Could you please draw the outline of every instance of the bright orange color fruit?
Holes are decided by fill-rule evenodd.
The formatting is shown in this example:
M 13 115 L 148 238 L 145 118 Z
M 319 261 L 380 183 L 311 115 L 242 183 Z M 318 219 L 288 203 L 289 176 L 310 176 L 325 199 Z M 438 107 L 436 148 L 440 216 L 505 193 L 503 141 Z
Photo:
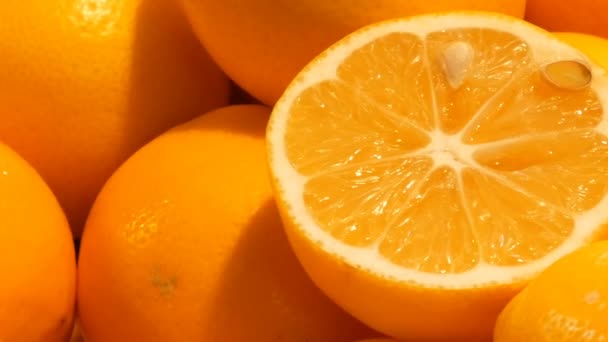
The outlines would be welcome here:
M 74 326 L 69 342 L 85 342 L 84 338 L 82 335 L 82 333 L 78 321 L 76 321 L 74 325 Z
M 580 52 L 540 28 L 510 16 L 478 12 L 453 12 L 400 19 L 368 26 L 335 44 L 304 68 L 274 107 L 267 133 L 269 162 L 277 200 L 290 242 L 313 281 L 333 300 L 363 322 L 389 336 L 405 340 L 490 340 L 495 321 L 502 308 L 528 281 L 565 254 L 607 235 L 608 211 L 608 78 L 606 71 Z
M 83 236 L 79 265 L 79 310 L 81 326 L 87 342 L 246 341 L 312 341 L 319 342 L 350 341 L 373 335 L 368 329 L 338 308 L 313 285 L 293 255 L 284 233 L 272 195 L 265 159 L 264 133 L 270 109 L 258 105 L 229 106 L 209 113 L 165 133 L 134 154 L 111 178 L 97 198 Z
M 55 193 L 65 210 L 74 232 L 79 235 L 92 202 L 102 185 L 120 163 L 146 142 L 166 129 L 228 102 L 228 80 L 209 58 L 191 32 L 187 23 L 171 0 L 2 0 L 0 4 L 0 71 L 0 139 L 11 146 L 37 169 Z
M 608 341 L 608 241 L 602 241 L 582 248 L 562 258 L 542 273 L 511 301 L 499 317 L 494 335 L 494 342 L 546 341 L 557 342 L 599 342 Z
M 567 31 L 585 33 L 604 37 L 608 39 L 608 27 L 606 24 L 606 13 L 608 13 L 608 2 L 601 0 L 579 0 L 575 1 L 567 0 L 527 0 L 525 15 L 525 19 L 530 22 L 551 31 Z
M 243 88 L 266 104 L 273 105 L 296 74 L 314 57 L 343 36 L 363 26 L 382 20 L 433 12 L 455 10 L 484 10 L 500 12 L 519 17 L 524 16 L 525 0 L 365 0 L 221 0 L 180 0 L 192 24 L 195 31 L 210 53 L 225 72 Z
M 67 221 L 54 195 L 35 170 L 16 153 L 4 145 L 0 143 L 0 273 L 2 277 L 0 284 L 0 342 L 65 342 L 70 336 L 74 316 L 76 289 L 76 262 L 73 241 Z
M 608 69 L 608 39 L 603 38 L 587 34 L 572 32 L 553 32 L 554 35 L 561 40 L 584 52 L 590 59 L 606 69 Z

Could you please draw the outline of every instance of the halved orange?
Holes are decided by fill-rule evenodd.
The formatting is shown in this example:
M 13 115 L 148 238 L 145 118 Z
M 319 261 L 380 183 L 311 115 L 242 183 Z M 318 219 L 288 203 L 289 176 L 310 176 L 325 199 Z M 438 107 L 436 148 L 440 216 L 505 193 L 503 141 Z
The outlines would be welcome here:
M 511 297 L 533 277 L 563 255 L 603 236 L 608 218 L 608 120 L 604 112 L 608 105 L 608 79 L 604 71 L 580 52 L 533 25 L 511 17 L 491 13 L 465 12 L 428 15 L 375 24 L 346 37 L 311 62 L 293 81 L 275 107 L 267 130 L 269 161 L 277 199 L 291 244 L 311 278 L 328 296 L 360 320 L 386 334 L 401 339 L 490 339 L 497 315 Z

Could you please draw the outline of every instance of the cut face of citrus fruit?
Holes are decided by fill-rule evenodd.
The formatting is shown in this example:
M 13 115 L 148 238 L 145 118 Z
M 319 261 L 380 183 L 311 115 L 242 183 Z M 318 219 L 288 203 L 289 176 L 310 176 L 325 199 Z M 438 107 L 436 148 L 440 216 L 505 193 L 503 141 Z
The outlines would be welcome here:
M 400 338 L 483 338 L 491 336 L 492 326 L 501 308 L 528 280 L 563 255 L 601 236 L 608 218 L 608 121 L 604 112 L 608 102 L 608 81 L 605 72 L 579 51 L 563 43 L 541 29 L 514 18 L 497 14 L 465 12 L 422 16 L 376 24 L 351 34 L 312 61 L 293 81 L 275 107 L 268 128 L 269 161 L 278 201 L 293 248 L 312 279 L 334 300 L 364 322 L 386 334 Z

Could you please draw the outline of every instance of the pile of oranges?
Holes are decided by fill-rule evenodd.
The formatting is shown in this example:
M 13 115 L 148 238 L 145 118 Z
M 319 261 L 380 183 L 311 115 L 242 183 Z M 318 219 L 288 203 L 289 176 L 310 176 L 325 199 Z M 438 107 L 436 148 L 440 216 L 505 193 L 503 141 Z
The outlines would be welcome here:
M 5 0 L 0 2 L 0 270 L 0 342 L 171 342 L 176 341 L 259 342 L 435 342 L 608 341 L 608 60 L 608 26 L 603 25 L 608 4 L 582 0 L 575 5 L 564 0 L 355 1 L 283 0 Z

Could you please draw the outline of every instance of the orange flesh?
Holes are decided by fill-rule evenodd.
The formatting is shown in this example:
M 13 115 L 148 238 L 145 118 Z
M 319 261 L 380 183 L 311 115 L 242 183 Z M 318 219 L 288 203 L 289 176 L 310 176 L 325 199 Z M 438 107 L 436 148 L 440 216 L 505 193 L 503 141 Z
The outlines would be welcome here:
M 424 40 L 410 33 L 392 33 L 359 48 L 339 66 L 336 79 L 325 81 L 305 90 L 291 107 L 286 136 L 288 158 L 296 170 L 309 178 L 304 190 L 304 203 L 320 227 L 342 242 L 356 247 L 375 247 L 383 257 L 401 266 L 433 273 L 459 273 L 472 269 L 480 262 L 504 266 L 522 264 L 540 258 L 562 243 L 572 231 L 575 215 L 594 207 L 608 192 L 608 139 L 593 130 L 602 120 L 603 111 L 596 95 L 591 89 L 567 90 L 550 83 L 532 59 L 528 46 L 524 41 L 508 33 L 484 29 L 465 29 L 430 33 Z M 446 70 L 445 46 L 460 41 L 468 43 L 473 52 L 462 81 L 456 87 L 450 84 Z M 438 131 L 449 137 L 460 132 L 462 144 L 475 147 L 474 165 L 460 158 L 456 146 L 446 146 L 444 150 L 427 150 Z M 430 154 L 444 153 L 461 167 L 436 162 Z

